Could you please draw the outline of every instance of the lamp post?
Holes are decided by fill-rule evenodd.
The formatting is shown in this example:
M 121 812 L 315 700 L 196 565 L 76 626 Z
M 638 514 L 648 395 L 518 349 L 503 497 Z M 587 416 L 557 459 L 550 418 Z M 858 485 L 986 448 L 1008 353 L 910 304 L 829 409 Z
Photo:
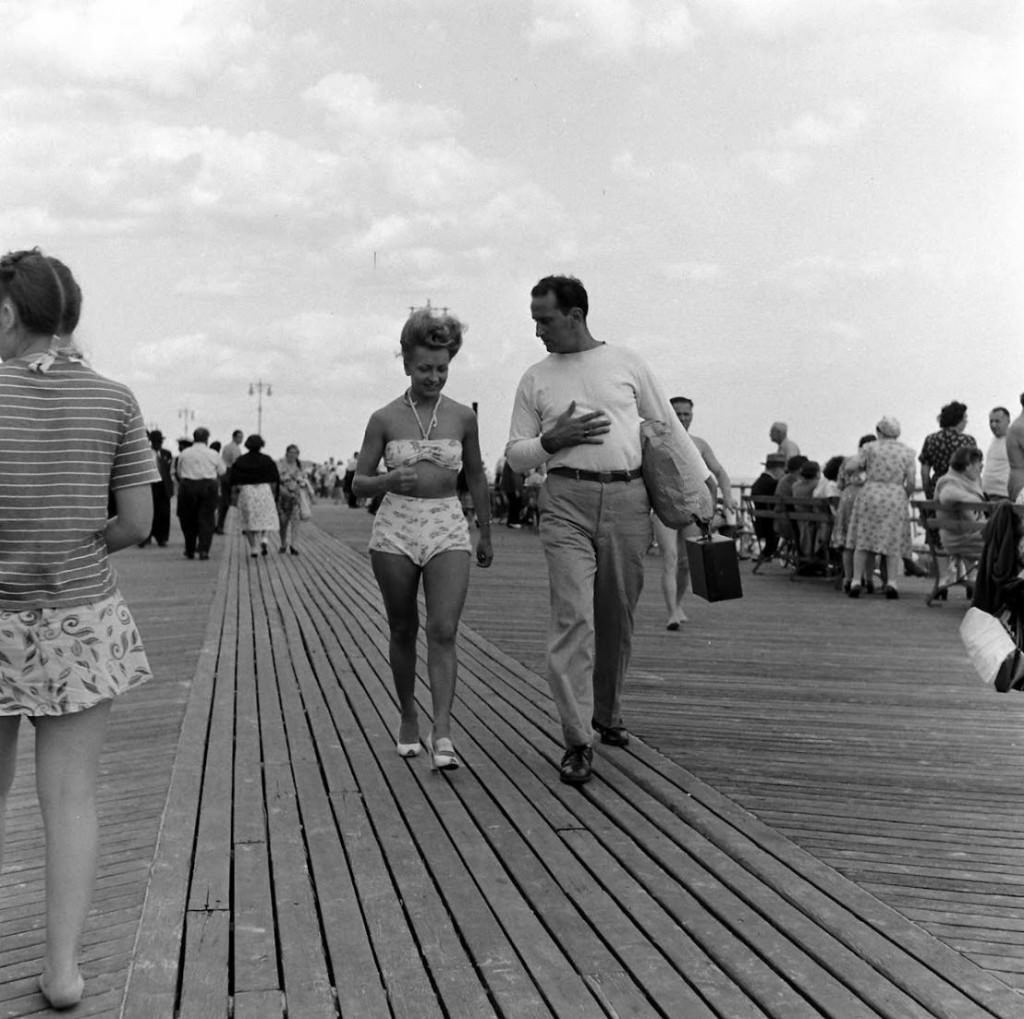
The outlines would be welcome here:
M 195 412 L 188 408 L 183 408 L 178 411 L 178 417 L 182 419 L 183 423 L 183 433 L 186 438 L 190 435 L 190 423 L 195 421 Z
M 250 396 L 256 394 L 258 398 L 257 415 L 258 415 L 257 434 L 262 435 L 262 400 L 264 391 L 268 397 L 272 395 L 271 384 L 260 380 L 255 383 L 250 383 L 249 392 Z

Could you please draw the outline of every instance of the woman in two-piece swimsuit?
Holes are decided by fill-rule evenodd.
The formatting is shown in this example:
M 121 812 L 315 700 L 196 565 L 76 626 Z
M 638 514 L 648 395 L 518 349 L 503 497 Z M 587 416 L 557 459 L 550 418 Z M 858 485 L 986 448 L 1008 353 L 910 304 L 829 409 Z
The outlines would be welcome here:
M 469 529 L 455 488 L 459 471 L 464 469 L 479 528 L 475 561 L 484 568 L 492 564 L 489 491 L 480 452 L 476 417 L 472 409 L 442 396 L 450 361 L 461 347 L 463 327 L 455 317 L 422 308 L 412 314 L 401 331 L 403 365 L 410 384 L 403 395 L 375 412 L 368 423 L 352 484 L 354 496 L 371 499 L 382 494 L 369 545 L 372 566 L 382 594 L 390 630 L 389 658 L 401 714 L 395 749 L 403 757 L 415 757 L 420 751 L 419 721 L 415 696 L 416 639 L 419 626 L 417 599 L 421 577 L 426 604 L 427 663 L 433 714 L 432 727 L 424 741 L 434 769 L 452 770 L 461 764 L 451 739 L 451 715 L 457 672 L 455 641 L 468 586 L 471 545 Z M 382 458 L 387 473 L 377 474 Z

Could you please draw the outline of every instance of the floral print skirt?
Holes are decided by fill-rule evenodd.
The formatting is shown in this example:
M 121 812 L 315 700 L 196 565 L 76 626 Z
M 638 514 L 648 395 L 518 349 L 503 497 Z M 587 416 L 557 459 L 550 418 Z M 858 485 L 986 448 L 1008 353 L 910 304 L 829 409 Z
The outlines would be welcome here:
M 61 716 L 81 711 L 133 689 L 153 677 L 135 622 L 119 591 L 109 597 L 79 606 L 25 610 L 0 610 L 0 715 Z

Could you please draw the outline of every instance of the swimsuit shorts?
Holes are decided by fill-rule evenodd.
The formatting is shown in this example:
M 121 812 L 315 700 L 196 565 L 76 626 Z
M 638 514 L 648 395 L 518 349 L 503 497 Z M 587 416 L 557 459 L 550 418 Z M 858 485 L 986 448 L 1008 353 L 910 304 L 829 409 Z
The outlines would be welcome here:
M 429 499 L 397 495 L 388 492 L 382 501 L 375 515 L 368 550 L 403 555 L 422 568 L 434 555 L 449 551 L 471 551 L 469 531 L 460 501 L 457 497 Z
M 106 598 L 79 606 L 23 610 L 0 610 L 0 716 L 58 716 L 81 711 L 119 695 L 147 681 L 153 676 L 135 623 L 121 595 L 117 592 Z

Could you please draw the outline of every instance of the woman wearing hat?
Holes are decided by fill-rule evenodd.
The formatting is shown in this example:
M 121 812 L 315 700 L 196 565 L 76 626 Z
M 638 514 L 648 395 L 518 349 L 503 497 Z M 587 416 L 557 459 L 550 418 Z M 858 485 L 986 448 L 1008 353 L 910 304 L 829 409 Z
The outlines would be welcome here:
M 867 574 L 869 557 L 873 554 L 885 555 L 887 570 L 886 597 L 892 599 L 900 597 L 893 580 L 898 577 L 902 559 L 911 553 L 911 543 L 908 501 L 915 488 L 915 453 L 911 448 L 898 441 L 901 426 L 896 418 L 886 415 L 876 425 L 877 441 L 863 446 L 859 454 L 865 477 L 863 488 L 853 505 L 846 542 L 854 547 L 853 579 L 847 594 L 856 599 L 861 594 L 861 579 Z

